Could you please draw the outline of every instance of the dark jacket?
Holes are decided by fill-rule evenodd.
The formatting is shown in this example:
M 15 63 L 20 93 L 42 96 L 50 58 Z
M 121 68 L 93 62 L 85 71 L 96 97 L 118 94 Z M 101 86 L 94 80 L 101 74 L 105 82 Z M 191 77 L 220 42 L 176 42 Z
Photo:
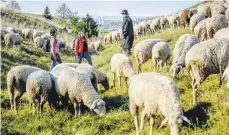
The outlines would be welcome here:
M 125 16 L 123 19 L 122 30 L 122 38 L 121 47 L 124 49 L 128 49 L 132 48 L 133 43 L 134 39 L 133 23 L 131 18 L 129 16 Z

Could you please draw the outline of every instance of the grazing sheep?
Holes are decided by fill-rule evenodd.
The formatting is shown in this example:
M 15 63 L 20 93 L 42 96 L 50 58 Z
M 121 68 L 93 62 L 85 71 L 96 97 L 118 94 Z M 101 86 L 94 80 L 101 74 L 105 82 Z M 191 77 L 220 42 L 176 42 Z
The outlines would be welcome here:
M 35 31 L 33 33 L 33 39 L 37 38 L 35 37 L 40 37 L 44 34 L 47 34 L 45 32 Z
M 133 69 L 133 66 L 131 61 L 130 58 L 123 54 L 119 53 L 115 54 L 114 54 L 111 59 L 111 71 L 113 74 L 113 84 L 115 88 L 115 75 L 117 76 L 119 84 L 118 93 L 118 95 L 120 90 L 121 84 L 121 77 L 124 77 L 125 79 L 126 85 L 127 87 L 127 79 L 133 76 L 135 73 Z
M 191 31 L 194 31 L 195 26 L 202 20 L 205 19 L 205 16 L 201 14 L 196 14 L 192 16 L 190 20 L 190 27 Z
M 92 84 L 94 87 L 96 91 L 98 91 L 97 82 L 98 84 L 98 79 L 97 75 L 96 68 L 88 64 L 84 64 L 72 63 L 63 63 L 61 64 L 60 64 L 54 67 L 51 72 L 55 77 L 58 76 L 59 72 L 63 70 L 67 67 L 72 67 L 78 72 L 80 72 L 85 74 L 89 76 L 91 80 Z
M 143 35 L 143 31 L 142 27 L 141 27 L 138 25 L 134 25 L 134 35 L 137 39 L 138 38 Z
M 167 21 L 166 17 L 161 17 L 160 20 L 160 27 L 162 30 L 166 28 L 168 25 L 168 19 Z
M 152 58 L 152 49 L 154 45 L 158 42 L 162 42 L 164 40 L 158 39 L 147 39 L 149 40 L 145 40 L 140 42 L 135 45 L 134 50 L 134 55 L 136 59 L 137 63 L 137 73 L 141 72 L 141 65 L 146 62 L 151 58 Z
M 88 51 L 90 55 L 95 55 L 93 54 L 98 55 L 99 55 L 99 54 L 98 50 L 97 52 L 93 45 L 89 45 L 88 47 Z
M 64 40 L 58 40 L 58 41 L 60 48 L 65 48 L 66 46 L 66 41 Z
M 179 72 L 185 67 L 185 58 L 186 54 L 191 47 L 198 43 L 199 43 L 199 41 L 197 37 L 193 35 L 189 34 L 185 34 L 181 36 L 177 41 L 175 45 L 175 47 L 173 53 L 173 58 L 174 58 L 172 62 L 172 66 L 171 66 L 170 70 L 173 70 L 173 76 L 176 77 Z
M 7 27 L 6 30 L 10 32 L 14 32 L 13 33 L 15 32 L 15 28 L 13 27 Z
M 204 4 L 200 4 L 197 8 L 197 13 L 200 14 L 204 15 L 206 18 L 211 17 L 211 11 L 210 4 L 208 3 Z
M 209 19 L 208 20 L 206 23 L 206 27 L 208 39 L 209 39 L 213 38 L 214 34 L 219 30 L 228 26 L 228 23 L 225 15 L 216 15 L 214 16 Z
M 163 67 L 161 66 L 166 66 L 169 59 L 171 55 L 170 49 L 169 45 L 165 42 L 159 42 L 155 44 L 152 50 L 152 60 L 154 64 L 154 70 L 157 71 L 155 70 L 159 68 L 159 65 L 161 69 Z
M 40 37 L 36 37 L 34 40 L 35 47 L 39 48 L 43 47 L 46 43 L 46 40 L 44 38 Z
M 188 10 L 191 11 L 193 15 L 196 14 L 197 14 L 197 9 L 196 8 L 192 8 Z
M 224 79 L 225 78 L 227 82 L 227 87 L 229 90 L 229 65 L 224 72 L 223 75 L 222 79 Z
M 9 33 L 11 33 L 9 31 L 5 30 L 0 30 L 1 38 L 2 41 L 4 41 L 4 36 Z
M 41 69 L 31 66 L 25 65 L 23 66 L 18 66 L 11 68 L 7 75 L 7 83 L 8 93 L 10 97 L 11 110 L 13 107 L 16 112 L 16 106 L 18 101 L 24 93 L 26 90 L 26 82 L 29 75 L 33 72 L 40 70 Z M 14 94 L 14 89 L 18 90 L 17 91 L 16 94 Z
M 112 42 L 118 44 L 118 43 L 120 40 L 120 35 L 119 31 L 115 31 L 111 33 L 112 37 Z M 103 41 L 99 40 L 95 42 L 95 48 L 97 48 L 97 46 L 100 47 L 102 48 L 98 48 L 98 51 L 103 49 L 102 46 L 102 42 Z M 96 44 L 97 44 L 97 45 L 96 46 Z
M 229 27 L 221 29 L 219 31 L 218 30 L 214 36 L 215 40 L 216 39 L 226 38 L 229 39 Z
M 138 24 L 139 26 L 139 31 L 142 35 L 146 35 L 148 30 L 150 30 L 151 34 L 152 32 L 150 29 L 150 25 L 151 21 L 150 23 L 148 22 L 147 24 L 147 21 L 143 21 Z
M 154 18 L 151 23 L 150 26 L 150 30 L 151 28 L 152 33 L 155 33 L 157 29 L 158 30 L 160 27 L 160 17 L 156 17 L 158 18 Z
M 22 32 L 23 36 L 24 34 L 24 39 L 27 39 L 31 41 L 33 40 L 33 35 L 34 31 L 31 29 L 23 29 Z
M 20 45 L 20 44 L 22 40 L 21 36 L 18 34 L 13 33 L 9 33 L 5 35 L 4 38 L 4 39 L 6 46 L 10 47 L 11 46 L 16 45 Z
M 50 35 L 46 34 L 42 34 L 44 35 L 40 36 L 46 40 L 50 40 L 51 39 Z
M 110 33 L 104 36 L 104 43 L 107 44 L 112 44 L 112 34 Z
M 210 75 L 212 74 L 216 74 L 220 73 L 220 84 L 221 86 L 223 73 L 227 66 L 228 66 L 229 56 L 229 39 L 211 39 L 206 41 L 205 41 L 195 45 L 187 52 L 185 60 L 185 65 L 190 74 L 192 79 L 193 97 L 193 104 L 196 104 L 196 94 L 197 90 L 202 82 Z
M 91 43 L 91 44 L 94 48 L 94 49 L 98 51 L 102 51 L 104 48 L 102 44 L 103 44 L 102 41 L 103 40 L 98 40 L 96 41 Z M 115 42 L 117 38 L 115 38 L 114 40 Z M 115 36 L 117 36 L 116 34 Z M 113 36 L 113 35 L 112 34 L 112 36 Z M 118 41 L 117 40 L 117 42 L 118 42 Z
M 171 28 L 175 28 L 175 27 L 179 26 L 180 22 L 180 19 L 178 14 L 172 14 L 171 16 L 167 16 L 167 19 Z
M 36 112 L 36 108 L 35 99 L 37 99 L 38 100 L 40 113 L 41 115 L 43 114 L 43 110 L 44 104 L 48 101 L 51 107 L 52 102 L 53 103 L 55 103 L 51 100 L 57 98 L 57 95 L 53 85 L 54 85 L 53 78 L 53 76 L 48 72 L 43 70 L 39 70 L 34 72 L 29 75 L 26 84 L 26 91 L 28 95 L 29 102 L 32 104 L 33 104 L 33 114 L 37 113 Z
M 76 116 L 81 114 L 80 108 L 81 104 L 83 104 L 92 110 L 93 110 L 98 114 L 100 115 L 104 115 L 106 112 L 105 103 L 98 95 L 91 82 L 90 78 L 86 74 L 78 72 L 72 67 L 65 67 L 65 69 L 61 70 L 59 73 L 59 75 L 54 77 L 55 86 L 57 94 L 62 97 L 69 99 L 74 105 L 75 115 Z
M 193 13 L 192 12 L 188 10 L 183 10 L 185 11 L 182 11 L 180 19 L 181 26 L 182 24 L 184 27 L 184 28 L 189 26 L 190 20 L 190 19 L 193 15 Z
M 98 79 L 98 84 L 101 84 L 104 88 L 105 90 L 109 90 L 109 79 L 106 74 L 101 71 L 100 72 L 97 68 L 96 71 L 96 72 Z
M 208 20 L 209 19 L 211 18 L 206 18 L 208 19 L 204 19 L 197 24 L 194 29 L 194 33 L 198 38 L 201 42 L 202 41 L 207 40 L 207 35 L 206 24 Z
M 142 105 L 144 107 L 141 114 L 140 129 L 144 129 L 144 120 L 146 116 L 151 118 L 150 119 L 150 135 L 152 135 L 154 121 L 154 117 L 159 111 L 165 118 L 162 122 L 160 128 L 165 124 L 168 122 L 168 123 L 170 127 L 170 134 L 173 135 L 179 135 L 183 121 L 185 121 L 190 124 L 191 124 L 189 121 L 183 114 L 182 108 L 180 104 L 180 96 L 178 88 L 173 80 L 167 76 L 161 74 L 159 73 L 149 72 L 147 73 L 143 73 L 133 76 L 130 81 L 129 90 L 129 109 L 131 113 L 134 118 L 134 121 L 136 129 L 136 134 L 139 135 L 138 122 L 139 109 Z
M 20 35 L 20 36 L 24 36 L 22 34 L 22 31 L 18 29 L 15 29 L 14 33 L 16 33 Z
M 223 14 L 221 15 L 225 15 L 226 8 L 222 5 L 218 4 L 212 4 L 211 7 L 211 12 L 212 16 Z

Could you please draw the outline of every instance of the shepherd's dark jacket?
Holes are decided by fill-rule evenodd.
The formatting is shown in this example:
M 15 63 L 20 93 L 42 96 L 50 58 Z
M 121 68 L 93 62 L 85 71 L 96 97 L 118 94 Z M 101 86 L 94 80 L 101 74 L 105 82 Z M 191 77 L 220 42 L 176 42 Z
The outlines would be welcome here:
M 121 48 L 125 49 L 129 49 L 132 48 L 133 43 L 134 39 L 134 35 L 133 24 L 132 20 L 129 16 L 125 16 L 124 18 L 123 16 L 122 32 L 122 37 Z

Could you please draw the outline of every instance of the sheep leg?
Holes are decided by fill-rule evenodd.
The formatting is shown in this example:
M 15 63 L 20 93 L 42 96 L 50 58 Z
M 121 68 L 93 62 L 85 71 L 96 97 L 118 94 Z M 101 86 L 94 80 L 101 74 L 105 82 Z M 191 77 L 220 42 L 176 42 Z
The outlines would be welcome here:
M 136 135 L 139 135 L 138 124 L 138 106 L 136 106 L 136 105 L 131 98 L 130 100 L 129 98 L 129 108 L 130 112 L 134 118 L 134 120 L 136 131 Z
M 148 135 L 152 135 L 153 130 L 153 126 L 154 122 L 153 116 L 151 116 L 150 119 L 150 134 Z
M 127 78 L 128 80 L 127 76 L 125 79 L 125 83 L 126 87 L 125 91 L 127 91 L 128 87 Z
M 9 91 L 10 100 L 10 104 L 12 110 L 14 107 L 14 91 L 10 92 Z
M 115 88 L 115 73 L 113 73 L 113 85 Z
M 33 115 L 37 114 L 36 113 L 36 105 L 35 100 L 32 104 L 33 108 Z
M 40 115 L 43 115 L 44 105 L 46 101 L 45 101 L 43 96 L 41 96 L 41 98 L 40 102 L 41 100 L 40 105 Z
M 121 85 L 121 77 L 119 75 L 118 80 L 119 86 L 118 91 L 118 95 L 120 93 Z
M 77 117 L 78 113 L 78 104 L 75 100 L 73 103 L 74 105 L 75 117 Z
M 196 103 L 197 98 L 196 95 L 197 89 L 193 89 L 193 105 L 197 104 Z
M 223 76 L 221 72 L 220 75 L 219 87 L 222 86 L 222 76 Z
M 139 75 L 139 72 L 141 72 L 141 64 L 138 64 L 137 71 Z
M 78 107 L 78 116 L 82 115 L 81 114 L 81 104 L 79 102 Z
M 18 103 L 19 98 L 20 99 L 24 92 L 17 91 L 14 97 L 14 110 L 16 113 L 16 107 Z
M 142 110 L 141 119 L 140 129 L 142 130 L 144 127 L 144 121 L 147 111 L 145 108 Z

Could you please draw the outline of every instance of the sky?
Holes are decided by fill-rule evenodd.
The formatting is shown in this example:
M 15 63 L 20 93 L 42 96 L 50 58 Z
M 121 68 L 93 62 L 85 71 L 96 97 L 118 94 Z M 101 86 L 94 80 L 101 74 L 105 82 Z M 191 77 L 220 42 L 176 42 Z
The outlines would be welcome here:
M 117 1 L 113 1 L 109 0 L 105 1 L 94 1 L 96 0 L 88 1 L 49 1 L 39 0 L 41 1 L 28 0 L 26 1 L 18 0 L 21 7 L 21 11 L 29 13 L 42 14 L 45 6 L 49 6 L 51 14 L 55 14 L 56 8 L 62 3 L 66 3 L 69 8 L 73 11 L 77 11 L 79 15 L 86 15 L 88 12 L 90 15 L 97 16 L 120 16 L 121 10 L 126 8 L 129 12 L 131 17 L 132 16 L 144 16 L 144 17 L 148 16 L 152 17 L 153 16 L 166 15 L 177 12 L 193 5 L 200 2 L 202 0 L 198 0 L 168 1 L 159 1 L 161 0 L 155 1 L 123 1 L 119 0 Z M 2 6 L 4 6 L 4 3 L 3 5 L 1 1 Z

